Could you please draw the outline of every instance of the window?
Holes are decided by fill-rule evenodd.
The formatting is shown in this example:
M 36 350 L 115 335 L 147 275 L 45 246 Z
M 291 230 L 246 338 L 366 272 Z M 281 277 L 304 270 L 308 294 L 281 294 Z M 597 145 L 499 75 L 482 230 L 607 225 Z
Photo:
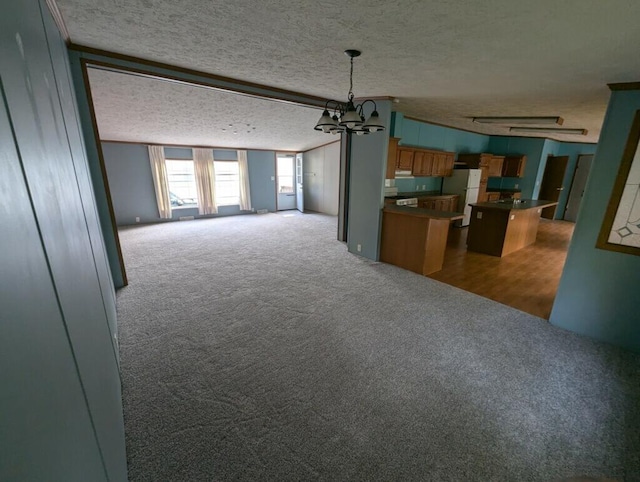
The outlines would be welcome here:
M 280 193 L 294 193 L 294 156 L 290 154 L 277 154 L 278 191 Z
M 187 160 L 165 160 L 166 165 L 170 194 L 170 200 L 172 208 L 183 207 L 195 207 L 198 205 L 197 200 L 197 191 L 196 187 L 193 161 Z
M 237 161 L 214 161 L 215 175 L 216 205 L 239 205 L 240 201 L 239 166 Z

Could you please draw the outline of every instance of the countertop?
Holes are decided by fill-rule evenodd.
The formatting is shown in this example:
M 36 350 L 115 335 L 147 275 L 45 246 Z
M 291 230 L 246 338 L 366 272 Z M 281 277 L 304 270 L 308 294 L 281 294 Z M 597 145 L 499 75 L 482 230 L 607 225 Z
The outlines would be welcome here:
M 469 205 L 476 208 L 502 210 L 508 211 L 513 210 L 525 210 L 537 208 L 543 208 L 559 204 L 557 202 L 542 200 L 535 200 L 525 199 L 527 200 L 522 200 L 518 203 L 514 203 L 510 200 L 504 200 L 491 202 L 473 203 Z
M 522 189 L 508 188 L 493 188 L 487 187 L 486 190 L 488 192 L 512 193 L 520 193 Z
M 439 211 L 413 207 L 389 205 L 382 210 L 385 212 L 408 215 L 425 218 L 436 219 L 444 219 L 452 221 L 454 220 L 463 219 L 463 213 Z
M 450 197 L 456 195 L 454 194 L 440 193 L 440 191 L 416 191 L 414 192 L 403 192 L 396 195 L 390 196 L 385 196 L 385 199 L 402 199 L 424 197 Z

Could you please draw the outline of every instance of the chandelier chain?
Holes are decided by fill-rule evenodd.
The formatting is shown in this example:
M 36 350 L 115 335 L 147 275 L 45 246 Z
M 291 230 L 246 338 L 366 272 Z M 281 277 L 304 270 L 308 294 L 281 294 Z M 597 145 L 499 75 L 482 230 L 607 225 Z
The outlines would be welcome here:
M 352 100 L 354 96 L 353 91 L 353 57 L 351 57 L 350 60 L 350 87 L 348 95 L 349 100 Z

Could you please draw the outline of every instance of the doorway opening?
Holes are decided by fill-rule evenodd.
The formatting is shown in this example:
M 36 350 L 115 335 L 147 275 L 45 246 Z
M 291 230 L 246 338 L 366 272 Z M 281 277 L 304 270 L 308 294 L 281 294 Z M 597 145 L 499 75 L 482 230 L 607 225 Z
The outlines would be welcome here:
M 564 215 L 564 220 L 574 222 L 576 222 L 578 214 L 592 162 L 594 156 L 592 155 L 579 155 L 570 190 L 569 196 Z
M 289 153 L 276 153 L 276 179 L 277 201 L 277 210 L 280 211 L 296 209 L 297 205 L 296 201 L 295 178 L 295 154 Z

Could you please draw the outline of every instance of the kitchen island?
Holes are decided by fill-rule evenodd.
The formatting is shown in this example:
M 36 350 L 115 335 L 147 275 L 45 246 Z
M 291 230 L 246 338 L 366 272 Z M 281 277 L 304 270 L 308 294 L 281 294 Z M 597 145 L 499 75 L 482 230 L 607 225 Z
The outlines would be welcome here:
M 467 239 L 467 246 L 468 250 L 501 257 L 535 243 L 542 208 L 557 205 L 557 202 L 541 200 L 526 200 L 504 200 L 471 204 L 472 210 Z
M 427 275 L 442 269 L 448 234 L 451 222 L 463 218 L 463 213 L 441 211 L 392 205 L 387 205 L 383 210 L 382 233 L 380 255 L 380 260 L 423 275 Z

